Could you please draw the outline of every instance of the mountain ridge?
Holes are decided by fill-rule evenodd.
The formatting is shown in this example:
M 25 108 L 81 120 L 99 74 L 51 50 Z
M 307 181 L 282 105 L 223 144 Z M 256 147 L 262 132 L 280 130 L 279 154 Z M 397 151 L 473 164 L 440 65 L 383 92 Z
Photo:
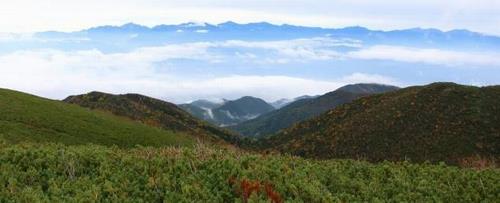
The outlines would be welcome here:
M 88 108 L 111 112 L 116 115 L 126 117 L 143 123 L 152 126 L 173 131 L 180 131 L 202 140 L 214 143 L 222 143 L 227 142 L 235 145 L 239 140 L 238 136 L 226 130 L 218 128 L 196 118 L 191 115 L 172 103 L 139 94 L 125 94 L 117 95 L 94 91 L 86 94 L 80 95 L 70 96 L 63 100 L 65 102 L 82 106 Z
M 191 22 L 175 24 L 159 24 L 152 26 L 148 26 L 137 23 L 131 22 L 115 25 L 102 25 L 69 32 L 62 32 L 53 30 L 40 32 L 39 33 L 51 32 L 68 33 L 87 32 L 97 30 L 116 30 L 120 29 L 129 30 L 139 30 L 164 31 L 169 30 L 168 28 L 184 27 L 185 28 L 219 28 L 252 27 L 278 27 L 291 29 L 292 28 L 306 28 L 313 29 L 336 30 L 346 30 L 358 32 L 413 32 L 436 33 L 461 34 L 470 34 L 496 37 L 500 37 L 497 35 L 478 32 L 466 29 L 459 29 L 461 28 L 445 30 L 436 28 L 429 28 L 415 27 L 395 29 L 388 29 L 384 30 L 378 29 L 374 29 L 358 25 L 341 27 L 326 27 L 316 26 L 296 25 L 284 23 L 282 24 L 276 24 L 264 21 L 262 22 L 238 23 L 233 21 L 226 21 L 226 22 L 211 24 L 213 23 L 201 22 L 202 23 Z
M 449 164 L 459 165 L 463 162 L 471 159 L 480 162 L 497 162 L 500 155 L 500 124 L 500 109 L 497 104 L 500 99 L 500 86 L 477 87 L 460 85 L 453 83 L 435 83 L 428 85 L 410 87 L 391 92 L 364 97 L 326 112 L 315 118 L 297 124 L 277 134 L 262 140 L 263 148 L 306 157 L 324 159 L 339 158 L 363 159 L 375 162 L 386 160 L 393 161 L 409 160 L 415 162 L 438 162 L 443 161 Z

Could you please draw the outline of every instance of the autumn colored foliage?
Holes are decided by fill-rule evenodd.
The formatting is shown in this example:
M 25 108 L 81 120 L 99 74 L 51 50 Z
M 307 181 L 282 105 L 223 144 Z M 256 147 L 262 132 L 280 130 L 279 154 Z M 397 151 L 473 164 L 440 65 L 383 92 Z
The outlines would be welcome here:
M 435 163 L 444 162 L 448 164 L 461 165 L 464 160 L 474 156 L 478 160 L 488 160 L 489 165 L 497 165 L 500 154 L 500 86 L 482 87 L 463 86 L 451 83 L 435 83 L 430 85 L 405 88 L 397 91 L 365 97 L 331 110 L 318 117 L 298 124 L 260 142 L 263 149 L 283 152 L 306 157 L 323 159 L 338 158 L 360 159 L 375 162 L 387 160 L 396 161 L 409 161 L 418 163 L 429 162 Z
M 242 201 L 246 203 L 248 201 L 252 194 L 257 194 L 257 195 L 262 192 L 264 192 L 265 196 L 273 203 L 282 203 L 283 201 L 279 193 L 274 190 L 272 184 L 268 183 L 263 183 L 257 180 L 251 181 L 253 180 L 244 179 L 240 181 L 237 181 L 234 177 L 230 177 L 229 181 L 228 181 L 233 187 L 236 186 L 236 190 L 235 188 L 236 193 L 241 195 L 242 199 Z

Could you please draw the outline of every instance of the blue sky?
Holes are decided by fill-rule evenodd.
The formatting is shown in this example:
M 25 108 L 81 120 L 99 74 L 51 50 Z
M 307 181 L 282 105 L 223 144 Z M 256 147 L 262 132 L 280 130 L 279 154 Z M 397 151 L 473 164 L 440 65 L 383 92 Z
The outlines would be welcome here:
M 359 25 L 375 30 L 398 30 L 415 27 L 439 29 L 443 30 L 466 29 L 490 35 L 500 35 L 500 1 L 488 0 L 469 1 L 457 0 L 434 1 L 426 0 L 410 2 L 392 0 L 382 1 L 355 0 L 329 1 L 276 0 L 212 1 L 163 1 L 157 0 L 141 1 L 137 0 L 107 1 L 100 0 L 74 1 L 53 0 L 47 1 L 19 0 L 0 3 L 0 87 L 19 90 L 55 99 L 61 99 L 71 94 L 78 94 L 95 90 L 116 93 L 136 92 L 180 103 L 200 98 L 211 99 L 227 98 L 232 99 L 247 95 L 258 96 L 270 101 L 304 95 L 322 94 L 347 84 L 363 82 L 383 83 L 404 86 L 425 84 L 438 81 L 450 81 L 464 84 L 481 85 L 500 84 L 500 46 L 500 38 L 485 37 L 481 34 L 456 32 L 448 33 L 432 30 L 412 30 L 395 35 L 401 38 L 378 40 L 375 36 L 388 34 L 383 32 L 369 32 L 365 37 L 352 34 L 344 36 L 335 35 L 335 30 L 323 30 L 317 33 L 301 28 L 293 33 L 284 32 L 234 35 L 227 30 L 218 34 L 202 22 L 212 23 L 213 27 L 223 29 L 216 24 L 228 21 L 241 23 L 266 21 L 271 23 L 336 28 Z M 173 32 L 153 33 L 136 29 L 115 33 L 108 30 L 95 34 L 84 32 L 40 35 L 35 32 L 51 30 L 70 32 L 103 25 L 120 25 L 132 22 L 152 27 L 161 24 L 196 23 L 179 26 Z M 433 38 L 436 33 L 445 38 Z

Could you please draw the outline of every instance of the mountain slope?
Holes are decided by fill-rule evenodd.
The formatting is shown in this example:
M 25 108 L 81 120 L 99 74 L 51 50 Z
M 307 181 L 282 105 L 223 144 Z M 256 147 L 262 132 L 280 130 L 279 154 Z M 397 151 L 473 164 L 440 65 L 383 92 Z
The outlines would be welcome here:
M 192 104 L 179 104 L 178 107 L 189 113 L 193 116 L 197 118 L 211 123 L 216 124 L 216 122 L 214 116 L 212 112 L 212 109 L 200 107 Z
M 284 107 L 296 101 L 304 99 L 312 99 L 320 96 L 313 96 L 305 95 L 303 96 L 297 97 L 293 99 L 287 99 L 285 98 L 277 100 L 274 102 L 270 103 L 276 110 Z
M 203 100 L 199 100 L 188 104 L 182 104 L 178 106 L 192 115 L 198 118 L 220 126 L 229 126 L 237 124 L 254 118 L 274 110 L 274 107 L 263 100 L 255 97 L 246 96 L 236 100 L 230 101 L 225 101 L 224 103 L 218 104 L 212 102 L 208 102 Z
M 356 84 L 342 87 L 335 91 L 326 94 L 316 98 L 308 98 L 296 101 L 280 109 L 264 115 L 252 120 L 247 121 L 230 128 L 247 136 L 263 136 L 275 133 L 282 129 L 289 127 L 296 123 L 319 115 L 339 105 L 349 102 L 358 98 L 372 94 L 381 93 L 398 89 L 397 87 L 385 85 L 373 84 Z
M 205 108 L 212 109 L 222 106 L 225 102 L 225 100 L 220 102 L 214 102 L 206 100 L 197 100 L 190 103 L 190 104 L 201 108 Z
M 98 92 L 92 92 L 87 94 L 67 97 L 64 101 L 70 103 L 93 109 L 97 109 L 110 112 L 116 115 L 126 117 L 149 125 L 176 132 L 181 132 L 189 134 L 201 140 L 213 142 L 223 142 L 223 140 L 232 143 L 236 143 L 239 139 L 239 137 L 225 130 L 210 125 L 190 115 L 178 107 L 174 104 L 141 95 L 135 94 L 115 95 Z
M 362 158 L 371 161 L 380 161 L 385 160 L 400 161 L 406 159 L 417 162 L 429 161 L 434 162 L 443 161 L 453 164 L 461 164 L 464 160 L 473 159 L 498 159 L 500 155 L 500 86 L 486 87 L 482 88 L 465 86 L 449 83 L 436 83 L 426 86 L 412 87 L 393 92 L 365 97 L 327 112 L 316 118 L 298 124 L 262 141 L 264 148 L 270 149 L 307 157 L 324 158 Z
M 213 112 L 218 122 L 222 125 L 233 125 L 244 121 L 249 120 L 274 110 L 274 107 L 269 104 L 263 100 L 255 97 L 246 96 L 239 99 L 232 101 L 227 102 L 223 105 L 219 107 L 214 109 Z
M 27 141 L 36 142 L 58 142 L 66 144 L 84 144 L 91 143 L 103 145 L 116 145 L 122 147 L 132 147 L 136 145 L 153 146 L 180 145 L 191 145 L 196 141 L 185 134 L 167 131 L 151 127 L 119 117 L 102 112 L 91 111 L 87 109 L 57 101 L 50 100 L 19 92 L 4 89 L 0 89 L 0 138 L 15 143 Z
M 223 105 L 224 104 L 223 102 L 219 103 L 212 102 L 207 100 L 197 100 L 190 103 L 177 105 L 180 107 L 180 108 L 189 113 L 195 117 L 209 122 L 215 124 L 217 124 L 216 118 L 214 117 L 213 110 L 214 109 Z
M 288 99 L 284 98 L 282 99 L 280 99 L 275 101 L 271 103 L 270 103 L 275 109 L 279 109 L 289 104 L 294 101 L 292 99 Z

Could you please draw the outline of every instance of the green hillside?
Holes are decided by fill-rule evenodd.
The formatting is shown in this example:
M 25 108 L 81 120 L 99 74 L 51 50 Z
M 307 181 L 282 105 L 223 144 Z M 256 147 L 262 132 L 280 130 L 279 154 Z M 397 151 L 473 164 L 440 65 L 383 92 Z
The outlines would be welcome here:
M 161 128 L 166 130 L 188 134 L 194 138 L 199 140 L 224 144 L 230 143 L 237 144 L 240 140 L 239 136 L 224 129 L 216 127 L 192 116 L 174 104 L 167 102 L 142 95 L 136 94 L 132 94 L 116 95 L 98 92 L 90 92 L 92 93 L 67 97 L 64 101 L 70 103 L 93 109 L 109 112 L 116 115 L 126 117 L 143 123 L 152 126 Z
M 4 89 L 0 89 L 0 137 L 12 143 L 27 141 L 38 142 L 56 142 L 73 145 L 91 143 L 105 145 L 116 145 L 122 147 L 131 147 L 136 145 L 151 146 L 159 146 L 174 145 L 185 146 L 194 144 L 194 140 L 185 134 L 153 128 L 125 118 L 115 116 L 108 113 L 92 111 L 88 109 L 58 101 L 50 100 L 19 92 Z
M 319 161 L 279 155 L 260 155 L 208 148 L 201 146 L 193 148 L 145 148 L 123 149 L 92 145 L 78 146 L 27 144 L 16 145 L 4 144 L 0 140 L 0 202 L 272 202 L 276 203 L 281 202 L 497 202 L 500 198 L 500 171 L 496 169 L 463 169 L 441 165 L 398 163 L 387 162 L 378 164 L 348 160 L 337 160 Z
M 325 112 L 342 104 L 350 102 L 363 96 L 397 90 L 398 87 L 386 85 L 374 84 L 355 84 L 344 86 L 336 90 L 315 98 L 311 98 L 299 100 L 287 105 L 282 108 L 263 115 L 251 120 L 232 126 L 228 127 L 246 136 L 257 137 L 261 137 L 276 133 L 281 130 L 290 127 L 294 124 L 317 116 Z
M 262 141 L 264 148 L 307 157 L 322 158 L 342 158 L 365 159 L 371 161 L 391 160 L 395 161 L 408 160 L 419 162 L 429 161 L 434 162 L 444 161 L 451 164 L 463 164 L 470 161 L 483 162 L 498 162 L 500 154 L 500 86 L 486 87 L 481 88 L 447 83 L 437 83 L 426 86 L 412 87 L 393 92 L 365 97 L 348 104 L 343 105 L 327 112 L 316 118 L 298 124 L 276 135 Z

